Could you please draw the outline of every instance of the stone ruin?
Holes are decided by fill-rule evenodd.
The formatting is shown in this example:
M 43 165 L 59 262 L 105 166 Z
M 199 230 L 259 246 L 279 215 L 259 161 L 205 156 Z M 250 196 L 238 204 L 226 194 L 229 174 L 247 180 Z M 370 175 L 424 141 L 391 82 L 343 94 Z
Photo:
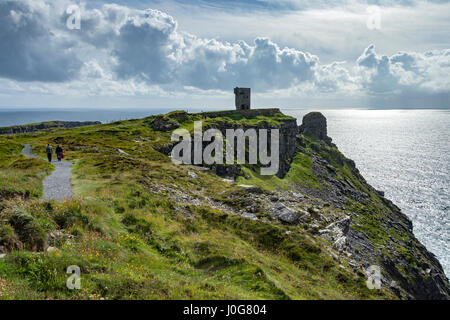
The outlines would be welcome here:
M 249 110 L 250 108 L 250 101 L 251 89 L 249 88 L 242 88 L 236 87 L 235 89 L 234 87 L 235 100 L 236 110 Z

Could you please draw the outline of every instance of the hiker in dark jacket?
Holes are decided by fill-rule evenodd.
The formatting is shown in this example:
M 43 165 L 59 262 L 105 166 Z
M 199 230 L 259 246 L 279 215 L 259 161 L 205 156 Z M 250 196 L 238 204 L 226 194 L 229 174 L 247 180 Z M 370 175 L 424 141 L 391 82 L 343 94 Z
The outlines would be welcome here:
M 56 149 L 56 153 L 58 161 L 61 161 L 62 157 L 63 150 L 62 149 L 60 145 L 58 145 Z
M 53 150 L 51 146 L 48 144 L 46 148 L 47 158 L 48 156 L 48 161 L 51 162 L 52 160 L 52 154 Z

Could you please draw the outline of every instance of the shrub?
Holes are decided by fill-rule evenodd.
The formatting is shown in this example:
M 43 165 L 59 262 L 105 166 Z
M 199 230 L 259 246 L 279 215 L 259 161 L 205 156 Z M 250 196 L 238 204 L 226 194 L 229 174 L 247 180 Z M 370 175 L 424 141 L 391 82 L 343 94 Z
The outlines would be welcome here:
M 6 249 L 10 251 L 16 249 L 20 250 L 21 248 L 22 250 L 22 245 L 20 241 L 15 233 L 14 229 L 11 225 L 7 224 L 3 224 L 5 225 L 0 225 L 0 246 L 2 246 L 6 248 Z
M 128 234 L 123 234 L 120 239 L 120 243 L 125 247 L 134 251 L 137 251 L 139 248 L 140 242 L 138 238 L 137 237 L 127 233 Z
M 46 247 L 47 239 L 47 235 L 45 230 L 40 221 L 24 210 L 25 209 L 15 208 L 12 212 L 8 220 L 10 225 L 14 228 L 15 232 L 20 240 L 23 244 L 25 248 L 34 251 L 42 251 Z
M 83 225 L 88 225 L 89 221 L 88 216 L 82 213 L 82 209 L 80 205 L 76 203 L 74 204 L 70 203 L 67 205 L 65 205 L 60 208 L 56 206 L 56 212 L 54 218 L 55 221 L 60 228 L 67 228 L 73 226 L 78 223 L 80 223 Z
M 63 280 L 59 281 L 57 276 L 58 272 L 55 262 L 42 255 L 37 255 L 27 252 L 16 252 L 13 256 L 13 262 L 16 268 L 16 272 L 27 279 L 34 288 L 39 291 L 46 291 L 55 289 L 62 286 Z

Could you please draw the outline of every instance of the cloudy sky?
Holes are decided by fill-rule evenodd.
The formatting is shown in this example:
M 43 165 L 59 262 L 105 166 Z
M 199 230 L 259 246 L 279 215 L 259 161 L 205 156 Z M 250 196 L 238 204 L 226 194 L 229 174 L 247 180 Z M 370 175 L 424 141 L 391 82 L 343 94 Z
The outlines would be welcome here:
M 450 107 L 450 1 L 438 0 L 375 0 L 371 1 L 353 0 L 252 0 L 248 1 L 234 0 L 110 0 L 71 1 L 67 0 L 0 0 L 0 108 L 23 107 L 130 107 L 212 108 L 232 107 L 234 103 L 232 88 L 236 86 L 252 87 L 253 107 L 369 107 L 373 108 Z

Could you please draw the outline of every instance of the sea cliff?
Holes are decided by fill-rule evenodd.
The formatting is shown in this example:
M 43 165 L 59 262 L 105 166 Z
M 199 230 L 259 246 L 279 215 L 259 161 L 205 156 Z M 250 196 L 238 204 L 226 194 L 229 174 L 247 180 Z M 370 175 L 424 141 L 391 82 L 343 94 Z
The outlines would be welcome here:
M 346 158 L 328 136 L 325 117 L 319 113 L 308 114 L 299 126 L 294 118 L 284 115 L 277 109 L 192 113 L 178 112 L 109 124 L 41 132 L 38 137 L 27 133 L 0 137 L 0 191 L 0 278 L 7 290 L 2 294 L 8 298 L 31 296 L 38 298 L 101 298 L 222 299 L 448 299 L 450 295 L 449 283 L 438 260 L 414 236 L 411 222 L 398 207 L 367 183 L 352 160 Z M 202 121 L 205 128 L 280 129 L 280 168 L 276 176 L 259 175 L 258 165 L 213 166 L 209 165 L 174 165 L 169 156 L 174 145 L 170 133 L 180 127 L 192 132 L 194 121 Z M 69 159 L 74 162 L 72 182 L 76 198 L 64 202 L 40 201 L 42 179 L 53 169 L 42 160 L 20 157 L 20 150 L 26 142 L 42 157 L 45 144 L 62 144 Z M 65 269 L 70 265 L 81 266 L 84 289 L 72 292 L 65 287 Z M 380 286 L 372 291 L 367 285 L 368 273 L 380 270 Z
M 82 126 L 97 125 L 102 123 L 98 121 L 51 121 L 49 122 L 44 122 L 33 124 L 22 125 L 6 127 L 0 127 L 0 135 L 10 134 L 14 134 L 27 133 L 44 130 L 47 130 L 55 128 L 73 128 Z

